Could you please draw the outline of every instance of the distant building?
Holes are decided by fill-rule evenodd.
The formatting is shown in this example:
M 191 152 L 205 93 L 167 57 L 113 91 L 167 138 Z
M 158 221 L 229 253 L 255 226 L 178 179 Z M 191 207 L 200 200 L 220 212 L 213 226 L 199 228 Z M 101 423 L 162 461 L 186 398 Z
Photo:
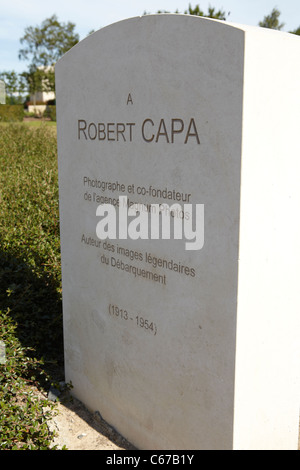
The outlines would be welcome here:
M 35 102 L 47 102 L 47 101 L 55 99 L 55 93 L 53 92 L 47 92 L 41 91 L 43 92 L 36 92 L 35 94 L 31 95 L 30 96 L 30 101 L 34 103 Z

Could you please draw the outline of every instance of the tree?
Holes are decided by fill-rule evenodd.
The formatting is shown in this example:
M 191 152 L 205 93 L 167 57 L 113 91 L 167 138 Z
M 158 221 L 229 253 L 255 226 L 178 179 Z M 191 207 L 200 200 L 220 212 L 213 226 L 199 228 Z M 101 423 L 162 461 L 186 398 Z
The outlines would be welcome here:
M 259 22 L 259 26 L 271 29 L 280 30 L 284 27 L 284 23 L 279 23 L 279 18 L 281 14 L 279 10 L 275 8 L 274 8 L 270 14 L 271 15 L 266 15 L 263 20 L 263 21 Z M 295 30 L 289 32 L 292 34 L 300 35 L 300 26 Z
M 189 6 L 188 10 L 184 11 L 184 14 L 187 14 L 197 16 L 212 18 L 222 20 L 226 20 L 226 14 L 223 10 L 216 11 L 216 9 L 210 6 L 209 6 L 207 15 L 201 10 L 199 5 L 197 5 L 193 8 L 190 3 Z M 169 12 L 164 10 L 160 10 L 156 12 L 159 14 L 164 13 L 171 13 Z M 176 9 L 175 14 L 181 13 L 177 10 Z M 144 16 L 150 13 L 144 12 Z M 230 13 L 229 11 L 228 16 Z
M 10 104 L 21 103 L 23 99 L 21 95 L 25 94 L 26 88 L 26 81 L 24 78 L 23 74 L 18 74 L 14 71 L 4 71 L 0 73 L 0 79 L 5 82 L 6 99 Z
M 259 26 L 271 29 L 280 30 L 284 27 L 284 23 L 280 23 L 279 20 L 280 14 L 281 14 L 279 10 L 275 8 L 273 8 L 272 12 L 264 17 L 263 21 L 259 22 Z
M 216 11 L 214 7 L 209 6 L 207 15 L 200 9 L 199 5 L 196 5 L 193 9 L 190 3 L 189 8 L 183 13 L 186 14 L 205 17 L 217 19 L 222 20 L 226 20 L 226 14 L 223 10 Z
M 19 51 L 19 59 L 30 60 L 31 58 L 31 63 L 37 66 L 53 66 L 61 56 L 79 42 L 79 35 L 74 32 L 75 24 L 70 22 L 66 23 L 59 23 L 56 14 L 51 17 L 43 21 L 41 27 L 35 26 L 26 27 L 24 36 L 20 40 L 21 44 L 25 44 L 25 47 Z
M 296 30 L 292 31 L 289 32 L 292 34 L 300 35 L 300 25 Z
M 34 66 L 30 66 L 28 72 L 23 72 L 22 76 L 26 79 L 28 93 L 33 96 L 33 104 L 36 105 L 36 93 L 46 91 L 54 91 L 55 88 L 54 71 L 53 69 L 51 70 L 40 68 Z
M 27 77 L 30 88 L 37 86 L 36 91 L 41 87 L 46 91 L 54 91 L 55 87 L 54 76 L 54 66 L 58 59 L 76 44 L 79 42 L 79 36 L 75 31 L 75 24 L 70 22 L 66 23 L 60 23 L 56 15 L 54 15 L 49 18 L 44 20 L 40 26 L 30 26 L 25 29 L 24 36 L 20 39 L 21 45 L 25 46 L 19 50 L 19 59 L 30 61 L 29 69 Z

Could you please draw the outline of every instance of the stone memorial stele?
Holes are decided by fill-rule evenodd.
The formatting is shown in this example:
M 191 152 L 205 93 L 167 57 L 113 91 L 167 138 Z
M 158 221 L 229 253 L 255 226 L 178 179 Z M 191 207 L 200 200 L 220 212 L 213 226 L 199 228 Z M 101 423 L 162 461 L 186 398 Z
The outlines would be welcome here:
M 72 381 L 74 395 L 92 411 L 96 411 L 138 449 L 297 449 L 299 420 L 300 202 L 300 87 L 300 38 L 292 34 L 184 15 L 150 15 L 125 20 L 99 30 L 76 45 L 56 65 L 56 78 L 63 300 L 66 381 Z
M 5 82 L 1 80 L 0 81 L 0 104 L 5 104 L 6 100 L 5 87 Z

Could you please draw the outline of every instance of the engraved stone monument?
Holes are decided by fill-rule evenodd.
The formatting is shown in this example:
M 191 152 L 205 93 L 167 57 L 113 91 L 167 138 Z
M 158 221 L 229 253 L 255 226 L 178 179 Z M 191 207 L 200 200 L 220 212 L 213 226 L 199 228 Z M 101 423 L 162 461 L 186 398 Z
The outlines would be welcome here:
M 76 45 L 56 65 L 56 79 L 62 264 L 66 381 L 72 381 L 74 394 L 92 411 L 96 411 L 139 449 L 297 449 L 299 421 L 299 367 L 300 165 L 300 142 L 298 132 L 300 117 L 300 38 L 291 34 L 184 15 L 151 15 L 122 21 L 99 30 Z
M 5 82 L 1 80 L 0 81 L 0 104 L 5 104 L 6 100 L 5 87 Z

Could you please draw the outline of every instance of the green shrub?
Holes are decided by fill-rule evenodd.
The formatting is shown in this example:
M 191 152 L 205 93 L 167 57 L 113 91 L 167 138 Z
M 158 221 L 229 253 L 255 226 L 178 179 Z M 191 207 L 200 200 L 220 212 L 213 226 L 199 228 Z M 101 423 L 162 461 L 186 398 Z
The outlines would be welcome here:
M 14 122 L 23 121 L 24 115 L 24 109 L 22 105 L 0 105 L 0 122 Z
M 36 128 L 29 128 L 22 124 L 11 124 L 7 126 L 0 126 L 0 192 L 1 206 L 0 229 L 0 309 L 9 308 L 18 324 L 19 333 L 29 346 L 35 348 L 41 356 L 56 354 L 56 338 L 60 342 L 61 330 L 55 326 L 49 336 L 49 328 L 61 323 L 60 274 L 60 252 L 58 196 L 56 136 L 46 125 Z
M 0 287 L 0 341 L 6 346 L 5 361 L 0 363 L 0 450 L 21 449 L 46 449 L 53 448 L 44 410 L 46 402 L 43 398 L 51 383 L 62 380 L 63 359 L 61 289 L 57 165 L 56 140 L 55 133 L 45 123 L 34 129 L 23 124 L 9 124 L 0 128 Z
M 48 428 L 47 419 L 50 419 L 53 405 L 48 402 L 41 395 L 35 392 L 37 380 L 39 382 L 39 376 L 43 373 L 42 364 L 35 359 L 28 356 L 29 350 L 23 347 L 16 334 L 16 325 L 13 321 L 10 315 L 10 311 L 4 312 L 0 310 L 0 339 L 6 346 L 6 359 L 5 363 L 0 363 L 0 405 L 1 409 L 0 418 L 0 450 L 47 450 L 56 448 L 52 445 L 52 436 Z
M 44 117 L 49 117 L 51 121 L 56 121 L 56 106 L 54 105 L 47 105 L 47 107 L 44 113 Z

